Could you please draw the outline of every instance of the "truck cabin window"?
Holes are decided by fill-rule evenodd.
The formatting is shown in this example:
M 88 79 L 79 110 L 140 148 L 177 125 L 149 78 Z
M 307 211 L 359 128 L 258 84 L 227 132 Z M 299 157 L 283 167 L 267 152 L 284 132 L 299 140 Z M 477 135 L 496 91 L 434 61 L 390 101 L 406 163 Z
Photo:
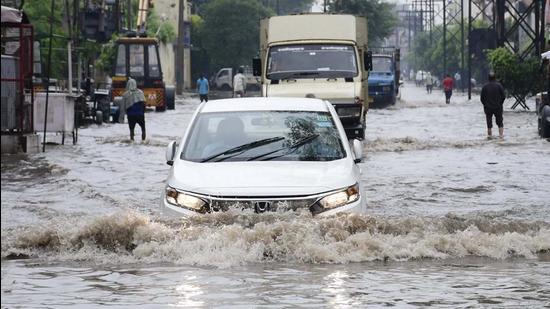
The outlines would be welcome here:
M 144 46 L 142 45 L 134 44 L 129 46 L 129 58 L 130 64 L 129 62 L 130 77 L 144 77 Z
M 126 46 L 122 44 L 118 46 L 117 55 L 117 59 L 115 71 L 115 75 L 118 76 L 126 76 Z
M 159 78 L 160 76 L 160 70 L 158 62 L 158 58 L 157 49 L 155 45 L 149 45 L 148 50 L 149 73 L 149 77 L 155 78 Z
M 344 45 L 309 44 L 305 45 L 295 45 L 275 46 L 270 49 L 268 57 L 267 78 L 276 80 L 283 79 L 326 78 L 341 78 L 354 77 L 358 75 L 356 56 L 354 47 L 350 45 Z
M 372 72 L 391 72 L 392 70 L 392 61 L 390 58 L 384 57 L 373 57 L 372 61 L 373 67 Z

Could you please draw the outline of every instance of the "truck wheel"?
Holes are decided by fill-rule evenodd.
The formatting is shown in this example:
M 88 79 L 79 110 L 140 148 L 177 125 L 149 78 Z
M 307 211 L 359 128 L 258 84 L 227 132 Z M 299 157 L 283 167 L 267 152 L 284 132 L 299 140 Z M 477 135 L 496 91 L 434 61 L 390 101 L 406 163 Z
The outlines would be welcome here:
M 221 90 L 226 91 L 230 91 L 231 89 L 231 88 L 228 84 L 224 84 L 221 86 Z
M 166 109 L 166 105 L 162 105 L 164 106 L 156 106 L 155 109 L 156 112 L 164 112 Z
M 550 138 L 550 123 L 547 118 L 550 118 L 550 106 L 544 106 L 542 110 L 540 124 L 540 136 L 543 138 Z
M 168 110 L 174 110 L 175 108 L 175 87 L 173 86 L 166 86 L 165 91 L 165 96 L 166 106 Z
M 96 124 L 101 125 L 103 121 L 103 112 L 101 111 L 96 111 L 95 116 L 95 120 Z

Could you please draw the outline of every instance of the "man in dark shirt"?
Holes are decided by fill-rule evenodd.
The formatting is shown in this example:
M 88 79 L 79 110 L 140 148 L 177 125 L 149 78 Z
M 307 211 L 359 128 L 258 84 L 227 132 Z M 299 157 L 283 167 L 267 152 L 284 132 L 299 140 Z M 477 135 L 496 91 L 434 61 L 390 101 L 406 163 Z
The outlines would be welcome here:
M 491 72 L 489 75 L 489 82 L 483 86 L 481 93 L 481 101 L 484 107 L 484 111 L 486 116 L 487 128 L 487 135 L 489 139 L 492 138 L 492 116 L 495 116 L 496 123 L 499 128 L 499 137 L 503 139 L 503 105 L 505 98 L 505 94 L 503 86 L 498 82 L 496 80 L 495 74 Z

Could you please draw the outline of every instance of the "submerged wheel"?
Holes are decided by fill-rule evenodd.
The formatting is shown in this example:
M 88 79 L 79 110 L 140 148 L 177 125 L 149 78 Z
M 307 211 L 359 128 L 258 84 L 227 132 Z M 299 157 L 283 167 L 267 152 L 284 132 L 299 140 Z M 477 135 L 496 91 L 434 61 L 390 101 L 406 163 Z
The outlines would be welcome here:
M 166 105 L 162 105 L 164 106 L 156 106 L 155 109 L 156 112 L 164 112 L 166 109 Z
M 550 138 L 550 123 L 547 118 L 550 118 L 550 106 L 544 106 L 542 110 L 540 124 L 540 136 L 543 138 Z
M 95 116 L 95 120 L 96 124 L 101 125 L 103 121 L 103 112 L 98 110 L 97 112 L 96 110 Z
M 174 110 L 175 108 L 175 87 L 171 86 L 166 86 L 165 91 L 165 103 L 168 110 Z

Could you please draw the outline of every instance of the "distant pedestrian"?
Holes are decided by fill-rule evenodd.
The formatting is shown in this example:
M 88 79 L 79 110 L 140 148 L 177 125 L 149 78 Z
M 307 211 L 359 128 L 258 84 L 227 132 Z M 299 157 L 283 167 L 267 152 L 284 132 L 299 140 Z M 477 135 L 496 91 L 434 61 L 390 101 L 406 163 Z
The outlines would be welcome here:
M 412 69 L 410 69 L 409 78 L 410 81 L 414 81 L 415 73 L 414 75 L 414 70 Z
M 495 116 L 496 123 L 499 129 L 499 137 L 503 139 L 503 105 L 505 97 L 504 87 L 497 81 L 494 73 L 489 73 L 489 82 L 482 87 L 481 95 L 480 99 L 484 107 L 484 112 L 486 116 L 487 130 L 487 136 L 489 139 L 492 138 L 492 116 Z
M 234 76 L 233 81 L 233 88 L 234 92 L 233 93 L 233 97 L 244 97 L 246 90 L 246 78 L 243 73 L 244 71 L 242 67 L 238 69 L 238 73 Z
M 433 85 L 433 78 L 430 72 L 428 72 L 426 78 L 426 89 L 428 94 L 430 94 L 432 93 Z
M 452 77 L 451 78 L 449 74 L 447 74 L 443 81 L 443 86 L 445 94 L 446 102 L 446 104 L 450 104 L 450 100 L 452 95 L 453 85 L 454 87 L 454 81 Z
M 197 81 L 197 91 L 199 94 L 201 104 L 204 100 L 204 102 L 208 102 L 209 87 L 209 83 L 207 77 L 206 79 L 206 74 L 203 74 Z
M 145 107 L 145 98 L 142 90 L 138 89 L 136 81 L 134 79 L 130 78 L 127 83 L 126 91 L 123 95 L 122 106 L 120 106 L 120 117 L 122 117 L 122 121 L 118 121 L 122 123 L 124 122 L 124 113 L 126 113 L 128 117 L 128 121 L 130 132 L 130 138 L 133 142 L 134 138 L 134 130 L 137 123 L 140 126 L 142 135 L 140 139 L 145 140 L 146 136 L 145 121 L 144 117 Z
M 454 76 L 454 78 L 456 82 L 456 87 L 460 89 L 464 87 L 462 87 L 461 74 L 457 71 Z

